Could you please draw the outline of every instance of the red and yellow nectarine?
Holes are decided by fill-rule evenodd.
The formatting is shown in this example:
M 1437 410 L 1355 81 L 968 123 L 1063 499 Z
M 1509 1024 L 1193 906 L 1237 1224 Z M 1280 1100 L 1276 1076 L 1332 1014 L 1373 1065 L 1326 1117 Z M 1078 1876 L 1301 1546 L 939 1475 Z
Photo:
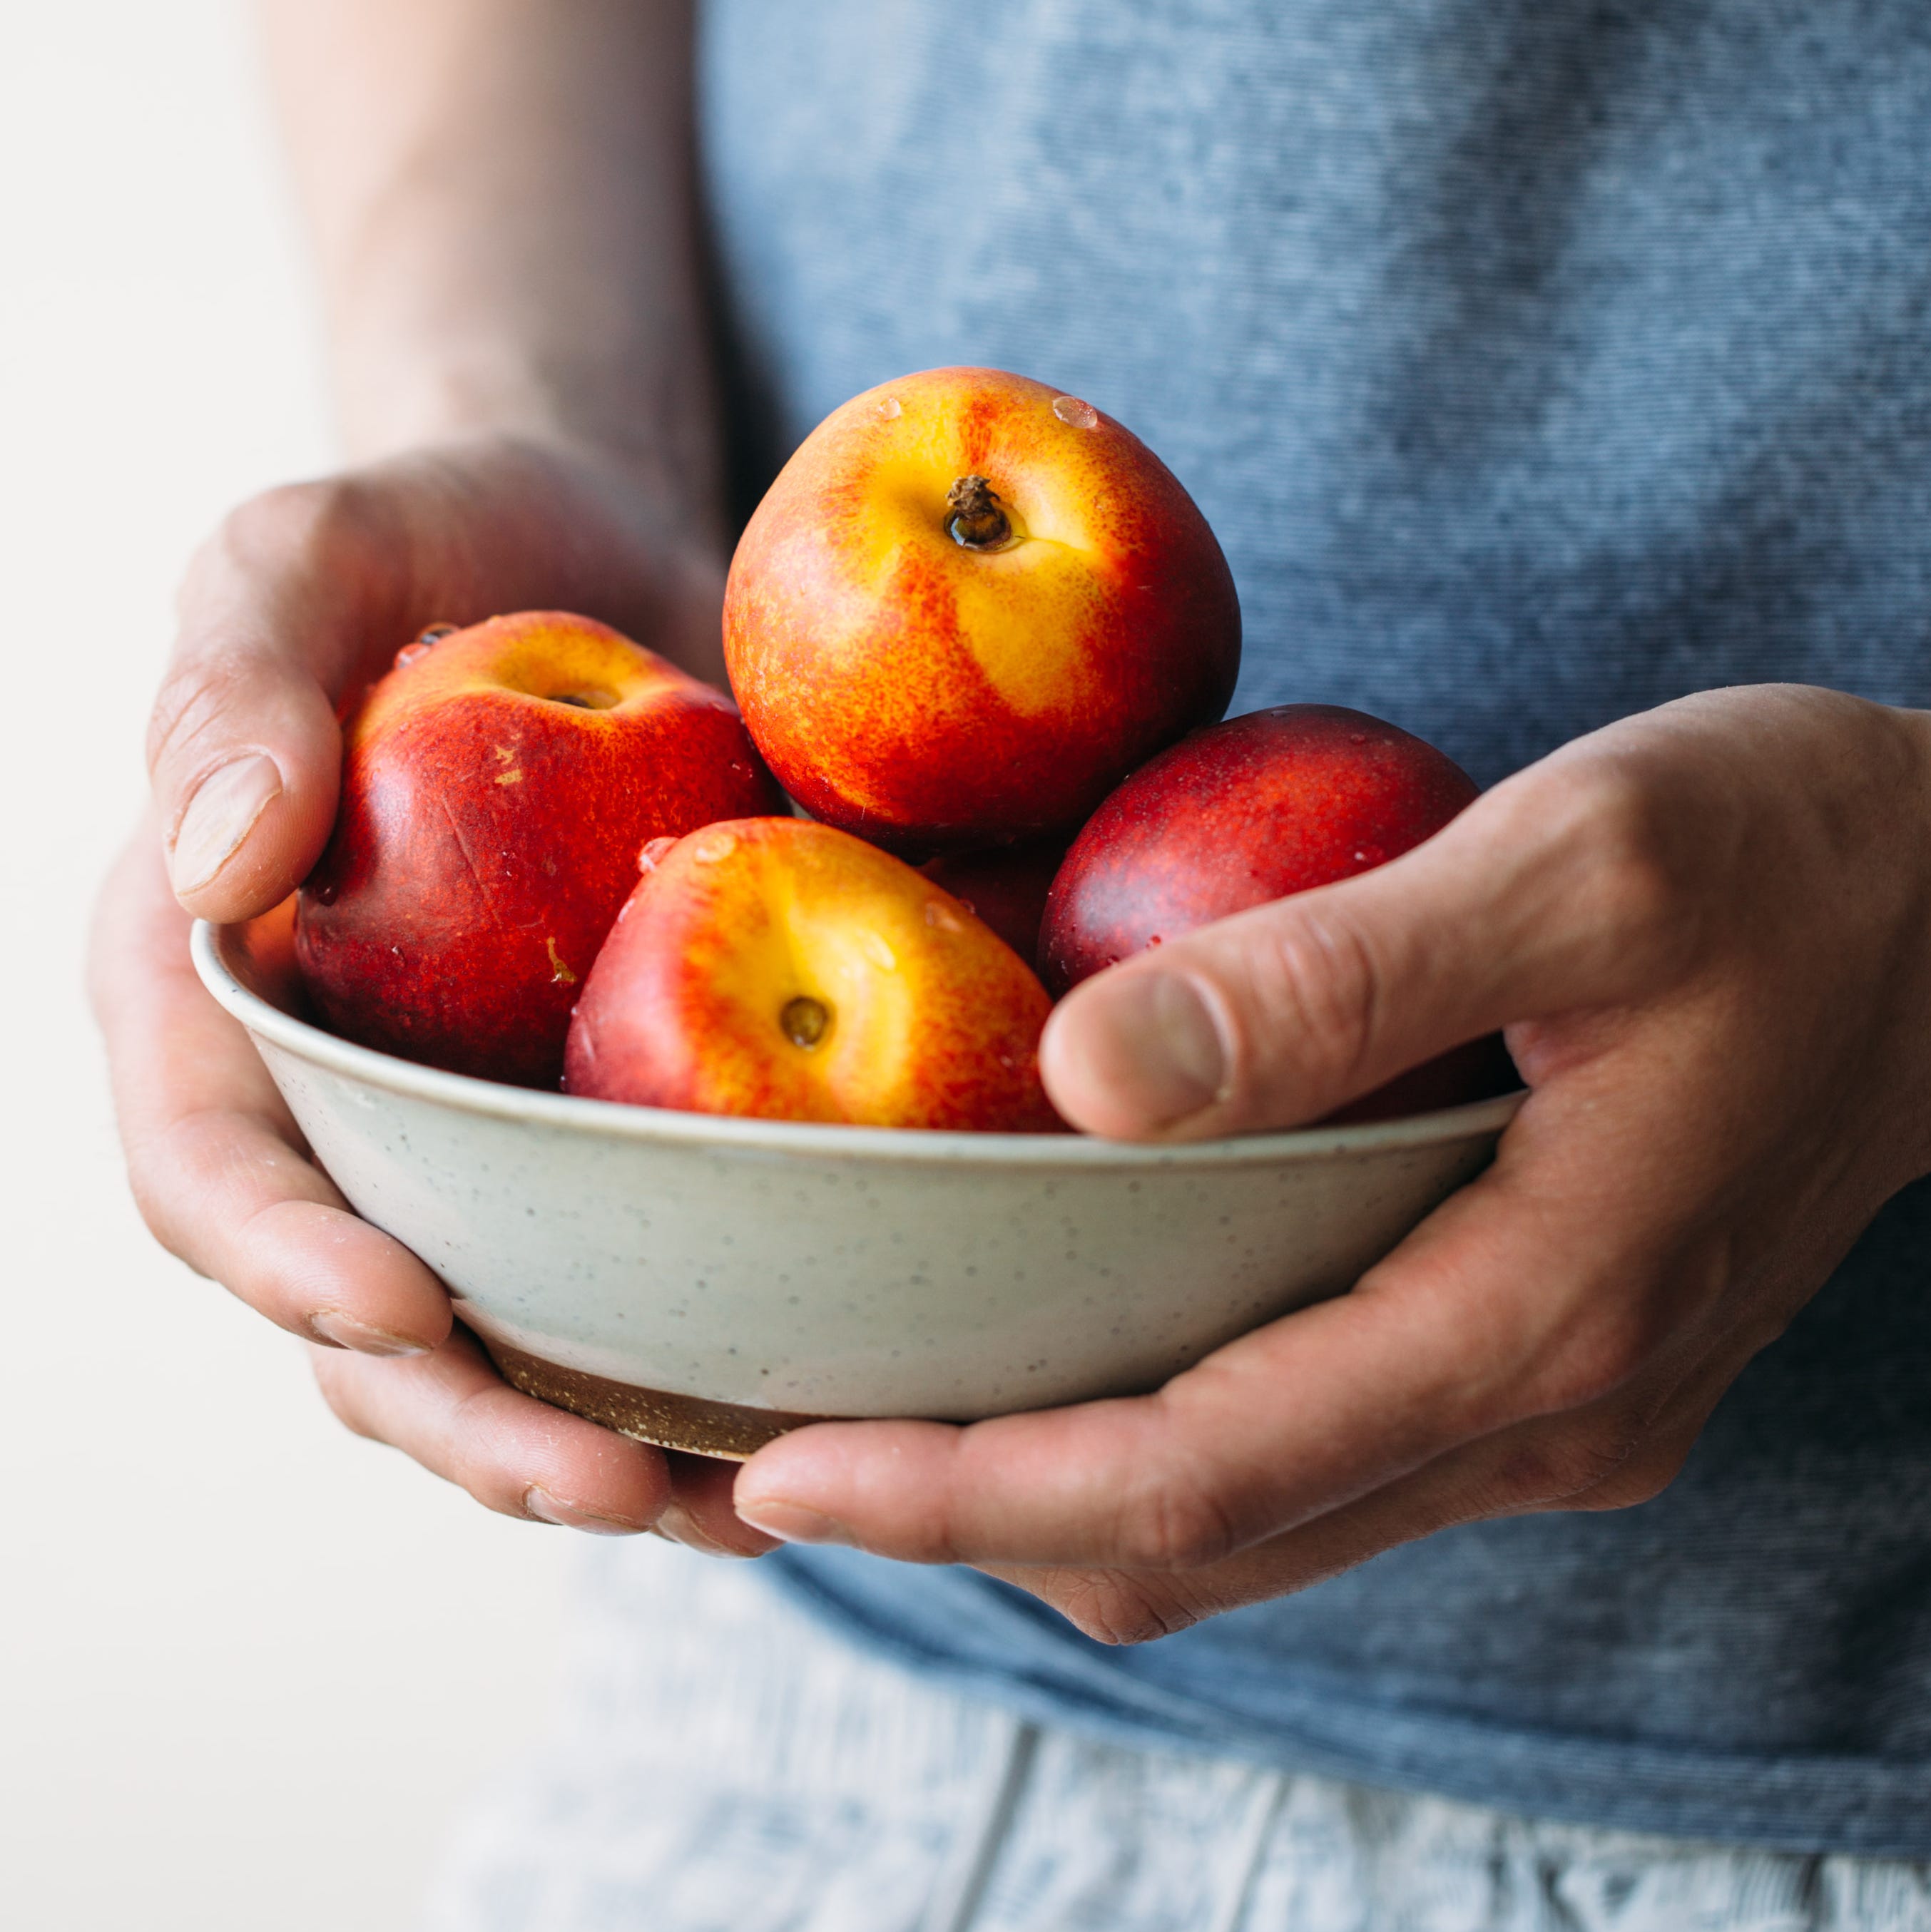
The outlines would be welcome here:
M 731 565 L 725 612 L 725 648 L 732 686 L 752 735 L 786 788 L 816 818 L 915 856 L 1070 832 L 1130 770 L 1190 729 L 1220 717 L 1233 692 L 1239 658 L 1239 609 L 1230 573 L 1210 529 L 1182 487 L 1148 448 L 1110 417 L 1041 382 L 992 370 L 951 368 L 908 376 L 857 397 L 832 413 L 795 452 L 749 523 Z
M 642 855 L 645 869 L 591 970 L 568 1039 L 566 1084 L 573 1094 L 704 1112 L 900 1127 L 1040 1131 L 1059 1125 L 1039 1080 L 1036 1047 L 1050 1004 L 1031 968 L 957 901 L 890 855 L 830 827 L 791 818 L 757 818 L 716 824 Z

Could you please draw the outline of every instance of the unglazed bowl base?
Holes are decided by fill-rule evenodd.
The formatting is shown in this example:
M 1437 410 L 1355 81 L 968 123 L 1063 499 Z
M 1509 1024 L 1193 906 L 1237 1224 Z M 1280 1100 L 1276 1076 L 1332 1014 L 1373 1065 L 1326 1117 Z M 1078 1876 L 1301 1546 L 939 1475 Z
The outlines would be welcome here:
M 525 1394 L 654 1446 L 720 1459 L 743 1461 L 783 1432 L 812 1423 L 837 1418 L 764 1409 L 668 1393 L 620 1382 L 551 1363 L 500 1342 L 479 1336 L 506 1380 Z

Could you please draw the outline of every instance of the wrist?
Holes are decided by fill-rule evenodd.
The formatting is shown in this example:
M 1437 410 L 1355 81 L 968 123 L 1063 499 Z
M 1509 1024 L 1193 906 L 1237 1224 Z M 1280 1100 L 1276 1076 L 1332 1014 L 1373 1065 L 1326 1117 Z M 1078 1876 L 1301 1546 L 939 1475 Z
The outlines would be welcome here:
M 527 346 L 454 333 L 440 335 L 419 354 L 389 340 L 380 347 L 344 344 L 336 356 L 341 415 L 348 454 L 359 464 L 376 463 L 428 448 L 508 444 L 549 454 L 571 468 L 590 472 L 600 487 L 625 493 L 668 527 L 706 548 L 722 550 L 725 543 L 722 465 L 706 372 L 699 370 L 683 406 L 654 414 L 637 399 L 674 386 L 574 358 L 544 356 Z

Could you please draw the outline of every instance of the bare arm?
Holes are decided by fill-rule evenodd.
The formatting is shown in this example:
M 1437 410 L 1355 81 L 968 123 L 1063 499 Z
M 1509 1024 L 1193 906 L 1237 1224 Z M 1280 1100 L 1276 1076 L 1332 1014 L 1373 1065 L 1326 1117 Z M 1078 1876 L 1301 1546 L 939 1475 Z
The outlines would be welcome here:
M 717 542 L 718 473 L 692 176 L 689 8 L 664 0 L 260 0 L 271 67 L 320 270 L 338 393 L 351 453 L 371 459 L 476 433 L 576 440 L 623 454 L 704 537 Z

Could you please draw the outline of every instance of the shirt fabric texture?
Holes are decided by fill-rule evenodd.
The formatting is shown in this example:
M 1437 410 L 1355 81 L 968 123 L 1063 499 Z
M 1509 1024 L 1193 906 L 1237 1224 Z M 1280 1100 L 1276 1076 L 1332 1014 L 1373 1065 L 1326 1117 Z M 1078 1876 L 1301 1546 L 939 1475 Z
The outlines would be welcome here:
M 762 1586 L 759 1572 L 640 1538 L 589 1544 L 563 1653 L 563 1684 L 540 1742 L 492 1785 L 437 1863 L 422 1932 L 1931 1932 L 1931 1869 L 1922 1863 L 1725 1846 L 1511 1817 L 1484 1808 L 1168 1749 L 1149 1750 L 1034 1723 L 843 1645 Z
M 712 0 L 699 62 L 705 190 L 728 313 L 741 483 L 748 502 L 815 421 L 851 394 L 914 369 L 958 362 L 1017 368 L 1087 399 L 1137 431 L 1180 476 L 1218 533 L 1240 589 L 1247 643 L 1236 712 L 1294 700 L 1356 705 L 1424 735 L 1488 784 L 1592 728 L 1697 688 L 1789 679 L 1915 706 L 1931 700 L 1931 10 L 1896 0 L 1029 0 L 968 12 L 878 0 Z M 768 1561 L 800 1601 L 876 1650 L 1051 1724 L 1640 1832 L 1918 1858 L 1931 1846 L 1931 1185 L 1893 1201 L 1827 1288 L 1737 1383 L 1671 1489 L 1632 1511 L 1542 1516 L 1449 1530 L 1305 1592 L 1128 1651 L 1095 1645 L 1033 1601 L 976 1574 L 797 1550 Z

